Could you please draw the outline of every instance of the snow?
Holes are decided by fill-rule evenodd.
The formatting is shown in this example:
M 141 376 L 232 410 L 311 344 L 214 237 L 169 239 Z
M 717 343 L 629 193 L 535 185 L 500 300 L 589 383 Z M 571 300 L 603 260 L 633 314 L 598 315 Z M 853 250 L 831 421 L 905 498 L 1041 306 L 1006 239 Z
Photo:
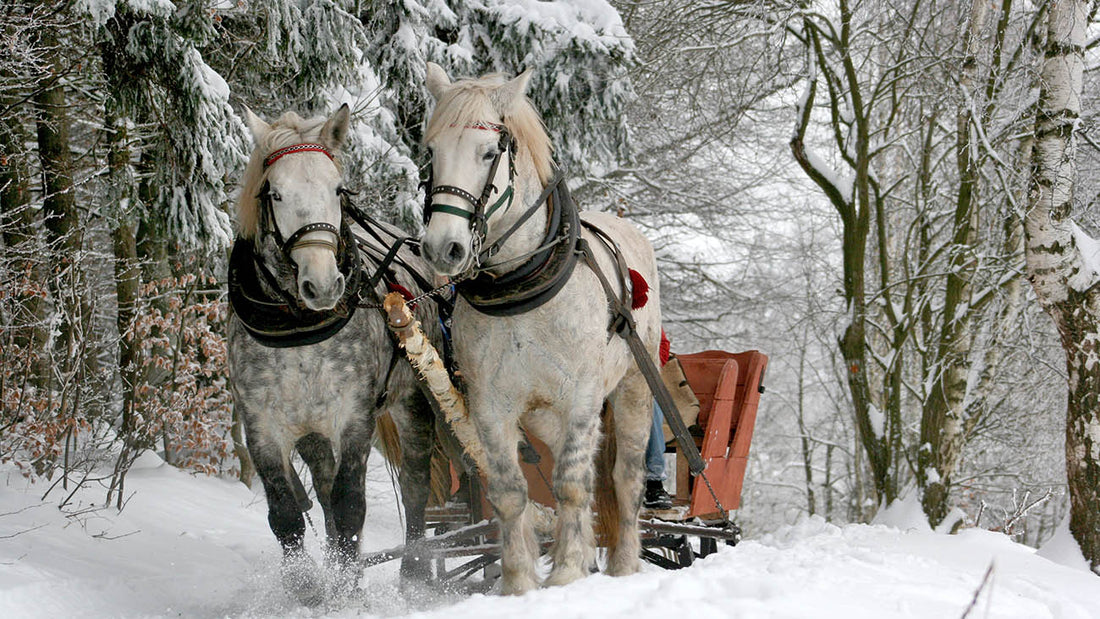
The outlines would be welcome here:
M 1069 514 L 1067 514 L 1056 530 L 1054 535 L 1038 550 L 1037 555 L 1048 559 L 1059 564 L 1086 572 L 1091 573 L 1087 562 L 1083 555 L 1079 546 L 1069 530 Z
M 882 525 L 904 531 L 928 532 L 932 530 L 927 520 L 923 515 L 923 512 L 917 492 L 910 491 L 902 498 L 879 510 L 873 520 L 873 524 Z
M 834 526 L 817 516 L 728 548 L 682 571 L 666 571 L 647 565 L 639 575 L 616 579 L 597 574 L 566 587 L 538 590 L 521 597 L 445 594 L 403 595 L 393 563 L 367 569 L 361 582 L 363 594 L 319 609 L 302 609 L 284 595 L 278 576 L 279 549 L 267 526 L 263 495 L 231 480 L 192 476 L 168 466 L 147 453 L 127 478 L 127 505 L 121 513 L 101 505 L 105 492 L 97 486 L 79 490 L 62 510 L 57 506 L 68 493 L 57 487 L 43 500 L 48 484 L 27 482 L 10 466 L 0 470 L 0 617 L 260 616 L 363 617 L 404 615 L 425 618 L 548 617 L 677 617 L 689 612 L 694 619 L 725 617 L 796 618 L 962 617 L 989 567 L 993 575 L 975 603 L 976 616 L 996 618 L 1059 617 L 1063 619 L 1100 618 L 1100 578 L 1082 569 L 1063 566 L 1049 559 L 1066 555 L 1054 540 L 1038 553 L 997 533 L 972 529 L 953 536 L 935 533 L 920 525 L 919 504 L 904 500 L 883 511 L 875 525 Z M 401 528 L 391 483 L 383 467 L 373 460 L 368 483 L 368 520 L 363 543 L 365 549 L 384 549 L 400 542 Z M 307 546 L 316 551 L 317 533 L 307 530 Z M 311 514 L 314 524 L 323 522 L 316 506 Z
M 110 19 L 114 17 L 118 0 L 77 0 L 74 7 L 75 11 L 83 14 L 90 18 L 95 26 L 102 26 Z M 135 13 L 167 18 L 175 12 L 176 8 L 170 0 L 128 0 L 125 4 Z
M 564 30 L 570 33 L 571 37 L 592 44 L 612 48 L 620 46 L 630 40 L 617 11 L 607 2 L 587 0 L 572 0 L 556 2 L 545 2 L 538 0 L 508 0 L 504 2 L 488 2 L 504 24 L 515 24 L 522 29 L 527 29 L 531 23 L 547 31 Z
M 1100 242 L 1092 238 L 1074 222 L 1070 219 L 1069 224 L 1081 261 L 1081 268 L 1070 278 L 1069 285 L 1078 292 L 1083 292 L 1092 286 L 1100 276 Z
M 871 404 L 868 409 L 868 417 L 875 437 L 881 438 L 884 436 L 885 428 L 885 415 L 875 406 Z

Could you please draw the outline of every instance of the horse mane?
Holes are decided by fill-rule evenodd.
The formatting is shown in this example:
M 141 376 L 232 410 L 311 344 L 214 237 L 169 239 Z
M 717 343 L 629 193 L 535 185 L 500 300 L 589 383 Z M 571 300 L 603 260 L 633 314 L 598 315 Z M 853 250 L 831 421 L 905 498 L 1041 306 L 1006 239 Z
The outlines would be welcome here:
M 241 180 L 241 189 L 237 204 L 236 221 L 237 233 L 242 238 L 251 239 L 258 233 L 259 209 L 258 195 L 268 176 L 263 164 L 264 159 L 275 150 L 303 142 L 319 142 L 322 128 L 328 118 L 318 117 L 306 119 L 291 111 L 285 113 L 270 125 L 270 130 L 260 138 L 254 137 L 256 144 Z
M 425 141 L 429 141 L 452 127 L 465 125 L 471 122 L 483 121 L 495 113 L 503 116 L 503 123 L 516 140 L 518 157 L 529 155 L 540 180 L 544 186 L 551 179 L 554 165 L 550 140 L 540 116 L 528 98 L 524 96 L 513 102 L 508 110 L 498 109 L 493 100 L 492 93 L 507 81 L 501 74 L 490 74 L 477 79 L 469 78 L 455 81 L 437 103 L 426 130 Z

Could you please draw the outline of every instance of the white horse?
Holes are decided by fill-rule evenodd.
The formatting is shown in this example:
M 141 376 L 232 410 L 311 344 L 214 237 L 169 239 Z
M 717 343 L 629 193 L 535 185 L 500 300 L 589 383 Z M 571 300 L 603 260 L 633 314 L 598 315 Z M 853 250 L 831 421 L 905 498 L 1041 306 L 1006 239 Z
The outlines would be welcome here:
M 290 461 L 296 449 L 309 467 L 316 496 L 324 511 L 329 557 L 336 566 L 336 594 L 354 588 L 359 572 L 359 538 L 365 519 L 365 468 L 377 417 L 389 411 L 401 437 L 400 489 L 406 510 L 406 537 L 411 544 L 423 535 L 425 506 L 428 494 L 433 412 L 410 367 L 391 340 L 384 317 L 377 309 L 357 308 L 362 294 L 368 300 L 387 291 L 384 281 L 365 283 L 377 266 L 367 258 L 388 252 L 384 236 L 364 240 L 366 252 L 360 252 L 342 207 L 341 172 L 336 162 L 348 130 L 349 114 L 346 104 L 329 118 L 303 119 L 289 112 L 270 125 L 250 112 L 245 112 L 256 145 L 243 179 L 237 215 L 238 235 L 230 265 L 230 299 L 233 310 L 228 333 L 229 366 L 235 407 L 244 423 L 249 452 L 265 488 L 271 528 L 284 550 L 283 583 L 303 604 L 321 603 L 326 589 L 303 548 L 305 525 L 302 514 L 311 504 Z M 417 314 L 429 335 L 440 341 L 433 303 L 421 302 Z M 417 290 L 410 268 L 395 267 L 384 272 L 393 285 Z M 402 575 L 426 579 L 429 567 L 411 553 L 403 560 Z M 424 269 L 418 258 L 405 249 L 398 254 L 401 264 Z
M 606 570 L 610 575 L 634 574 L 639 568 L 638 514 L 642 491 L 644 452 L 651 422 L 652 396 L 624 340 L 608 330 L 615 318 L 603 286 L 588 262 L 577 262 L 576 216 L 564 186 L 555 175 L 549 140 L 539 116 L 525 95 L 529 72 L 508 81 L 498 75 L 452 82 L 438 65 L 428 63 L 427 86 L 438 102 L 427 127 L 426 144 L 432 151 L 432 187 L 426 209 L 430 219 L 421 240 L 424 256 L 439 275 L 467 279 L 458 285 L 461 296 L 454 313 L 453 339 L 455 359 L 468 387 L 468 408 L 488 457 L 488 496 L 502 529 L 503 594 L 518 594 L 539 586 L 535 562 L 539 551 L 531 525 L 526 482 L 518 463 L 517 446 L 526 428 L 550 446 L 555 462 L 551 484 L 558 507 L 553 567 L 545 585 L 563 585 L 587 575 L 596 563 L 592 517 L 593 485 L 614 490 L 608 505 L 598 505 L 602 522 L 612 521 L 611 529 L 603 532 L 610 550 Z M 630 285 L 615 267 L 624 262 L 650 285 L 648 300 L 633 315 L 649 358 L 656 360 L 660 328 L 656 264 L 651 245 L 635 227 L 609 213 L 583 213 L 585 225 L 581 236 L 617 298 L 631 298 Z M 595 479 L 594 462 L 601 438 L 601 413 L 606 399 L 614 413 L 608 438 L 617 454 L 610 479 Z M 558 189 L 548 200 L 539 200 L 547 186 Z M 611 242 L 599 238 L 586 224 L 594 224 Z M 609 248 L 622 248 L 619 261 Z

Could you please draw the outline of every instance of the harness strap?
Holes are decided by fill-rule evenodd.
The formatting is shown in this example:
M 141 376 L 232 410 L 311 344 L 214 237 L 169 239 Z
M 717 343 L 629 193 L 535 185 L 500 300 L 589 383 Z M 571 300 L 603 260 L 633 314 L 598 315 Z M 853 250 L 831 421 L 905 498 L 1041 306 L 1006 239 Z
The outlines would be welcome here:
M 577 250 L 591 270 L 595 273 L 602 286 L 610 304 L 613 316 L 611 328 L 625 340 L 635 359 L 637 365 L 657 401 L 682 452 L 685 456 L 692 474 L 705 476 L 704 471 L 706 464 L 688 431 L 669 392 L 661 379 L 658 371 L 637 332 L 636 325 L 628 305 L 623 302 L 615 292 L 603 271 L 599 268 L 589 243 L 583 238 L 577 242 Z M 714 500 L 721 511 L 726 511 L 711 488 Z M 706 483 L 710 488 L 709 479 Z M 590 230 L 594 227 L 587 225 Z
M 478 256 L 478 263 L 482 262 L 498 253 L 502 244 L 516 232 L 543 205 L 563 180 L 563 173 L 558 170 L 533 203 L 509 228 L 488 247 L 482 250 Z
M 339 255 L 340 234 L 338 229 L 334 226 L 325 222 L 317 222 L 304 225 L 287 238 L 283 243 L 280 249 L 287 255 L 295 249 L 305 247 L 314 246 L 318 246 L 330 249 L 334 254 Z M 320 239 L 314 239 L 302 240 L 303 236 L 309 233 L 318 231 L 330 233 L 337 240 L 336 242 Z
M 487 219 L 504 204 L 511 205 L 513 192 L 512 185 L 514 178 L 515 141 L 504 124 L 478 122 L 464 127 L 471 129 L 493 130 L 499 133 L 498 150 L 491 163 L 487 179 L 480 196 L 476 196 L 465 189 L 451 185 L 433 185 L 430 174 L 426 184 L 428 189 L 425 194 L 424 220 L 426 224 L 432 213 L 437 212 L 459 216 L 470 221 L 470 227 L 476 236 L 483 238 L 487 231 Z M 489 198 L 496 189 L 494 182 L 501 159 L 508 152 L 509 172 L 508 186 L 499 199 L 490 208 L 486 209 Z M 461 208 L 449 205 L 437 205 L 432 201 L 433 196 L 442 193 L 454 195 L 468 202 L 473 208 L 472 212 Z
M 383 247 L 389 246 L 390 242 L 382 238 L 378 231 L 383 231 L 393 238 L 392 243 L 393 247 L 386 256 L 382 256 L 381 260 L 388 264 L 392 263 L 400 266 L 413 280 L 422 291 L 430 291 L 433 287 L 432 283 L 421 273 L 401 258 L 396 249 L 405 243 L 416 249 L 416 240 L 409 236 L 396 234 L 388 230 L 376 220 L 358 208 L 349 198 L 345 196 L 344 210 L 357 224 Z M 441 310 L 449 314 L 453 307 L 451 303 L 437 295 L 432 296 Z M 374 248 L 358 238 L 361 249 L 374 255 Z M 377 285 L 378 279 L 372 274 L 370 289 Z M 380 265 L 377 273 L 382 272 L 384 266 Z M 393 257 L 389 259 L 388 255 L 393 253 Z
M 304 152 L 319 152 L 328 156 L 330 160 L 334 160 L 333 154 L 326 146 L 316 143 L 299 143 L 275 151 L 269 155 L 264 159 L 263 166 L 265 169 L 273 164 L 282 157 L 289 154 Z

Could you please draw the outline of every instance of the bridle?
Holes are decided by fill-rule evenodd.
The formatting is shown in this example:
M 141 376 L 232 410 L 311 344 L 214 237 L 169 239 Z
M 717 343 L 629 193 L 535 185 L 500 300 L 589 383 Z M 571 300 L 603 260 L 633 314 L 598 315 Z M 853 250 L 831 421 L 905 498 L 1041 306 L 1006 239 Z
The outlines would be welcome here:
M 290 258 L 291 252 L 296 249 L 308 247 L 320 247 L 328 249 L 338 258 L 343 250 L 343 241 L 339 228 L 326 222 L 309 223 L 301 227 L 284 240 L 274 215 L 269 182 L 265 182 L 257 196 L 261 204 L 261 219 L 260 224 L 261 232 L 270 231 L 279 248 L 291 264 L 295 264 Z M 263 169 L 267 169 L 281 158 L 287 155 L 306 152 L 320 152 L 335 161 L 333 154 L 324 145 L 316 143 L 299 143 L 274 151 L 263 160 Z M 313 232 L 326 232 L 332 235 L 333 239 L 303 239 L 304 236 Z M 342 188 L 337 192 L 343 192 Z
M 490 167 L 486 182 L 479 197 L 460 187 L 449 185 L 434 185 L 430 165 L 427 179 L 424 184 L 426 186 L 424 212 L 424 223 L 426 227 L 433 213 L 440 212 L 458 216 L 469 220 L 472 233 L 478 246 L 484 241 L 487 230 L 487 220 L 493 213 L 502 208 L 507 211 L 514 199 L 515 155 L 515 140 L 505 125 L 486 121 L 476 121 L 463 126 L 467 129 L 494 131 L 499 133 L 498 149 Z M 501 160 L 506 151 L 508 155 L 509 177 L 507 186 L 497 201 L 487 207 L 489 198 L 497 189 L 493 183 Z M 472 204 L 472 211 L 445 204 L 433 204 L 433 197 L 438 194 L 452 194 Z

